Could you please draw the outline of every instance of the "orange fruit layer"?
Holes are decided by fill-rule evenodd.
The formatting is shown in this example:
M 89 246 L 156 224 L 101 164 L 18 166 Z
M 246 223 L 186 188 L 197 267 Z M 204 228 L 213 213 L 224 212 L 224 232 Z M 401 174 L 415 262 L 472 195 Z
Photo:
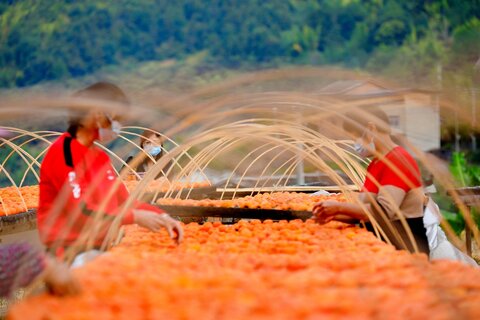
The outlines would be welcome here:
M 164 193 L 169 191 L 185 189 L 207 187 L 211 184 L 207 181 L 187 183 L 181 182 L 170 182 L 166 180 L 152 180 L 148 185 L 146 189 L 147 192 L 160 192 Z M 123 181 L 125 185 L 130 192 L 134 190 L 138 185 L 141 181 L 133 180 L 129 178 Z
M 340 194 L 322 195 L 312 196 L 311 194 L 292 192 L 276 192 L 272 193 L 268 193 L 258 194 L 254 196 L 248 196 L 231 200 L 213 200 L 207 199 L 201 200 L 179 199 L 166 198 L 157 200 L 157 204 L 181 206 L 195 206 L 212 207 L 237 208 L 266 209 L 291 210 L 298 211 L 311 211 L 316 203 L 327 200 L 345 201 L 345 197 Z
M 27 186 L 18 188 L 10 187 L 0 188 L 0 216 L 9 215 L 25 212 L 29 209 L 38 208 L 39 196 L 39 185 L 34 185 L 32 186 Z M 170 190 L 179 190 L 183 188 L 194 188 L 205 187 L 211 185 L 207 182 L 181 183 L 179 182 L 169 183 L 165 181 L 155 180 L 150 183 L 147 188 L 147 192 L 166 192 Z M 138 185 L 139 181 L 124 181 L 125 184 L 130 192 Z
M 7 320 L 83 319 L 327 319 L 480 319 L 480 270 L 454 262 L 441 262 L 429 263 L 425 255 L 412 255 L 385 244 L 363 229 L 334 222 L 322 226 L 309 221 L 274 222 L 253 220 L 226 227 L 220 223 L 190 224 L 185 226 L 185 242 L 177 246 L 168 238 L 166 232 L 152 233 L 135 226 L 128 227 L 126 236 L 119 246 L 75 272 L 83 286 L 83 293 L 77 296 L 61 298 L 44 294 L 26 300 L 12 307 Z
M 12 187 L 0 188 L 0 216 L 15 214 L 25 212 L 29 209 L 37 208 L 39 199 L 39 188 L 37 184 L 33 186 L 27 186 L 19 188 Z

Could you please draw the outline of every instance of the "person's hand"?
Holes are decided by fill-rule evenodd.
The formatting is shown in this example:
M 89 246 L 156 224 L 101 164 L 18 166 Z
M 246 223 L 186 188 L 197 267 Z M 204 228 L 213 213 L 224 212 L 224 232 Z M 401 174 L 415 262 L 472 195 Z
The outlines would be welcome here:
M 65 264 L 58 261 L 53 258 L 47 258 L 45 271 L 44 274 L 44 280 L 47 287 L 52 293 L 60 296 L 78 294 L 81 290 L 80 285 L 76 279 L 72 274 L 70 270 Z
M 324 224 L 329 222 L 334 219 L 336 215 L 340 213 L 340 207 L 341 203 L 337 201 L 331 200 L 326 200 L 328 201 L 323 201 L 314 205 L 313 210 L 313 216 L 315 221 L 319 223 Z
M 183 229 L 179 221 L 175 220 L 165 213 L 159 214 L 155 212 L 146 210 L 134 210 L 134 222 L 139 225 L 148 229 L 154 232 L 160 232 L 161 228 L 165 228 L 172 239 L 176 240 L 177 243 L 181 243 L 183 240 Z

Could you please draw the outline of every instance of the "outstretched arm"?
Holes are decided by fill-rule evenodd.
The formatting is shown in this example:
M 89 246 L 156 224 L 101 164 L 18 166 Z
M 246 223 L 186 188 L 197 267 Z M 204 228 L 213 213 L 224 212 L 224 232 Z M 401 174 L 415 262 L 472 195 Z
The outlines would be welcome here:
M 159 208 L 147 203 L 139 201 L 135 201 L 133 208 L 127 213 L 133 217 L 133 222 L 154 232 L 157 232 L 163 228 L 165 228 L 169 234 L 170 238 L 174 239 L 177 243 L 181 243 L 183 240 L 183 229 L 180 222 L 170 217 L 169 215 Z M 124 202 L 128 199 L 129 195 L 128 191 L 123 184 L 119 186 L 117 194 L 120 198 L 120 202 Z
M 356 220 L 367 221 L 368 217 L 365 212 L 365 209 L 360 205 L 356 203 L 340 202 L 332 200 L 328 200 L 319 203 L 314 206 L 313 211 L 314 218 L 317 222 L 322 223 L 326 223 L 332 220 L 335 220 L 347 222 L 351 222 L 352 220 Z

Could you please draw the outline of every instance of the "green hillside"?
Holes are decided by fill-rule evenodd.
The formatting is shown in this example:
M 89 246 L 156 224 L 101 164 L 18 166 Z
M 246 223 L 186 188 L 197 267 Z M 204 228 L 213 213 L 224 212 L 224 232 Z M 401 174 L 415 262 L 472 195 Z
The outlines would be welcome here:
M 113 1 L 97 0 L 2 0 L 0 4 L 0 87 L 26 86 L 45 81 L 89 75 L 107 66 L 172 59 L 181 60 L 199 52 L 205 52 L 204 67 L 207 71 L 216 66 L 232 69 L 279 66 L 285 64 L 311 64 L 316 65 L 333 64 L 391 74 L 404 81 L 431 82 L 438 64 L 442 64 L 446 71 L 470 70 L 480 55 L 480 0 L 447 0 L 427 1 L 370 0 L 366 1 L 346 0 L 208 0 L 117 0 Z

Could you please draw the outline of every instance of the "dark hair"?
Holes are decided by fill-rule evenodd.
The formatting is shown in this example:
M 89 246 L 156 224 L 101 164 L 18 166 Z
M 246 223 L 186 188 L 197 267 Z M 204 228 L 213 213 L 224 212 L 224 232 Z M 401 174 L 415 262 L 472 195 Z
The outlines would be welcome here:
M 147 129 L 143 131 L 140 137 L 140 147 L 144 148 L 143 147 L 144 143 L 148 141 L 149 137 L 153 135 L 157 137 L 161 138 L 161 136 L 158 132 L 148 129 Z
M 377 106 L 368 106 L 366 107 L 359 107 L 359 109 L 349 111 L 345 114 L 345 118 L 343 124 L 343 128 L 345 131 L 353 133 L 357 135 L 361 135 L 369 123 L 373 123 L 376 127 L 379 132 L 390 134 L 391 132 L 389 121 L 387 114 Z
M 131 103 L 125 94 L 117 85 L 107 82 L 97 82 L 89 86 L 74 93 L 71 97 L 80 98 L 87 98 L 115 102 L 122 105 L 128 106 Z M 87 113 L 83 112 L 75 112 L 75 114 L 71 115 L 68 122 L 69 125 L 67 131 L 75 138 L 77 131 L 85 117 Z

